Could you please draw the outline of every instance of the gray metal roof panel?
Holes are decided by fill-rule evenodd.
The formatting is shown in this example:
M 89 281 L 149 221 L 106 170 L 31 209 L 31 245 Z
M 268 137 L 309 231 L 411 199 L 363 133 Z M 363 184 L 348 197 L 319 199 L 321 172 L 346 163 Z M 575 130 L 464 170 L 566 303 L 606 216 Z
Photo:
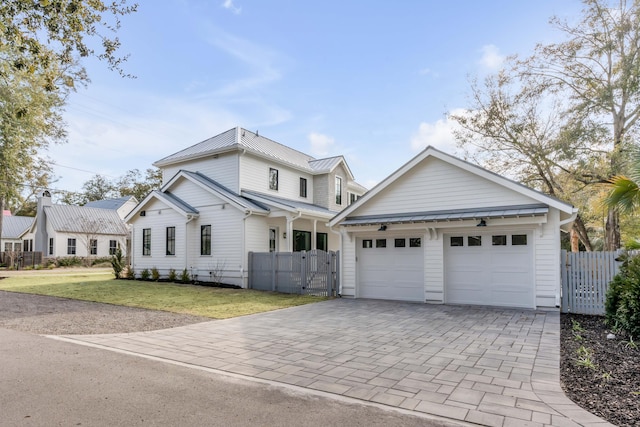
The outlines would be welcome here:
M 192 146 L 186 148 L 154 162 L 154 165 L 163 165 L 170 164 L 184 160 L 211 152 L 218 151 L 222 149 L 233 147 L 236 143 L 236 128 L 234 128 L 214 136 Z
M 119 198 L 102 200 L 94 201 L 89 202 L 84 205 L 86 207 L 90 207 L 106 209 L 111 209 L 116 210 L 118 209 L 130 200 L 134 196 L 126 196 Z
M 158 198 L 158 199 L 176 206 L 180 209 L 187 214 L 199 214 L 198 210 L 171 193 L 167 192 L 161 192 L 157 190 L 152 191 L 153 195 Z
M 314 171 L 323 173 L 327 173 L 337 166 L 340 162 L 344 160 L 343 156 L 336 156 L 334 157 L 326 158 L 322 159 L 318 159 L 309 161 L 309 165 Z
M 17 239 L 21 238 L 24 233 L 27 232 L 32 225 L 35 219 L 34 217 L 18 216 L 4 216 L 2 223 L 2 238 L 7 239 Z
M 81 206 L 65 205 L 44 206 L 44 211 L 48 221 L 54 230 L 59 232 L 100 234 L 113 235 L 124 235 L 128 234 L 128 230 L 124 223 L 115 210 Z
M 366 225 L 384 223 L 432 222 L 458 220 L 488 218 L 514 217 L 523 216 L 540 216 L 548 213 L 549 208 L 545 205 L 519 205 L 490 208 L 468 209 L 459 209 L 447 211 L 438 211 L 377 215 L 348 217 L 339 224 L 344 225 Z
M 299 210 L 313 211 L 328 215 L 335 215 L 337 212 L 325 208 L 314 204 L 279 197 L 253 191 L 243 190 L 243 195 L 248 198 L 255 197 L 260 199 L 265 203 L 271 201 L 276 204 L 286 206 L 292 209 Z
M 198 172 L 181 171 L 183 173 L 191 177 L 206 186 L 217 192 L 221 193 L 230 200 L 247 209 L 258 211 L 262 211 L 265 213 L 269 213 L 269 208 L 259 203 L 244 197 L 235 193 L 229 189 L 204 175 Z

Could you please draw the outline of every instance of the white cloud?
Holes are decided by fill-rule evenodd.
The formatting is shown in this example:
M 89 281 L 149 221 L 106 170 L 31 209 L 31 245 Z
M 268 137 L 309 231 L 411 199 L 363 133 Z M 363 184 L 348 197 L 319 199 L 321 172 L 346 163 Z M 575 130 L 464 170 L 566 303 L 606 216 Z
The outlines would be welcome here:
M 445 118 L 440 119 L 433 123 L 421 122 L 417 131 L 411 138 L 411 147 L 413 151 L 420 151 L 430 145 L 436 148 L 454 155 L 456 147 L 456 142 L 453 131 L 457 125 L 454 121 Z M 465 111 L 461 109 L 457 109 L 450 112 L 453 114 L 460 114 Z
M 319 133 L 311 132 L 308 137 L 310 144 L 311 148 L 310 149 L 311 153 L 315 156 L 327 156 L 334 145 L 336 140 L 328 136 Z
M 504 62 L 506 57 L 500 53 L 499 48 L 494 45 L 490 44 L 488 45 L 484 45 L 481 49 L 482 55 L 479 61 L 478 61 L 481 66 L 489 70 L 495 71 L 499 70 Z
M 234 0 L 225 0 L 222 5 L 222 7 L 230 11 L 235 14 L 240 14 L 242 9 L 240 8 L 242 7 L 236 7 L 233 1 Z

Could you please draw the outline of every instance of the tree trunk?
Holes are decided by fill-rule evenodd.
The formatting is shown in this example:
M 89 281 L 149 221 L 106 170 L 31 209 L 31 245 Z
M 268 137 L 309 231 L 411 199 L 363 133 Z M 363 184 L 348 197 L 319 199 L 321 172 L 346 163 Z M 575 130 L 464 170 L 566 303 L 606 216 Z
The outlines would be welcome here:
M 619 215 L 617 208 L 612 208 L 608 210 L 605 228 L 605 246 L 604 250 L 609 251 L 613 251 L 618 250 L 621 246 Z
M 572 230 L 578 237 L 580 241 L 584 246 L 586 251 L 589 252 L 594 251 L 591 243 L 589 237 L 586 227 L 580 215 L 577 215 L 576 219 L 573 225 Z M 573 245 L 573 240 L 572 243 L 572 252 L 574 252 Z M 575 252 L 579 251 L 578 248 Z
M 574 226 L 570 231 L 570 236 L 571 252 L 579 252 L 579 236 Z

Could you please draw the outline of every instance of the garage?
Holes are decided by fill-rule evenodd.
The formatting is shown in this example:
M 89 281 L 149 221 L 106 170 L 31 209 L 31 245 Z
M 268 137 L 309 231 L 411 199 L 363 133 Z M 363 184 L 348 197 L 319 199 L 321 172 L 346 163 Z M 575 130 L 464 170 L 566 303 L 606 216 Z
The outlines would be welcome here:
M 394 237 L 366 237 L 357 239 L 358 297 L 364 298 L 424 302 L 424 252 L 421 237 L 413 236 L 396 236 Z
M 444 236 L 445 254 L 445 302 L 453 304 L 467 304 L 531 308 L 535 306 L 533 272 L 532 234 L 525 232 L 509 232 L 495 231 L 487 234 L 449 234 Z

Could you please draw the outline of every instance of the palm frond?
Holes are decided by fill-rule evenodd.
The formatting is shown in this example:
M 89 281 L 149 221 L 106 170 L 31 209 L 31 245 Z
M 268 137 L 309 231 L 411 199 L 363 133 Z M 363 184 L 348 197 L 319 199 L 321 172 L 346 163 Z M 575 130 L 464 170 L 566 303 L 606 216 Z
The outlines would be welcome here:
M 640 206 L 640 189 L 637 182 L 630 178 L 620 175 L 621 176 L 616 176 L 609 180 L 611 187 L 611 191 L 604 201 L 607 206 L 614 207 L 618 207 L 623 212 L 631 213 L 636 207 Z

